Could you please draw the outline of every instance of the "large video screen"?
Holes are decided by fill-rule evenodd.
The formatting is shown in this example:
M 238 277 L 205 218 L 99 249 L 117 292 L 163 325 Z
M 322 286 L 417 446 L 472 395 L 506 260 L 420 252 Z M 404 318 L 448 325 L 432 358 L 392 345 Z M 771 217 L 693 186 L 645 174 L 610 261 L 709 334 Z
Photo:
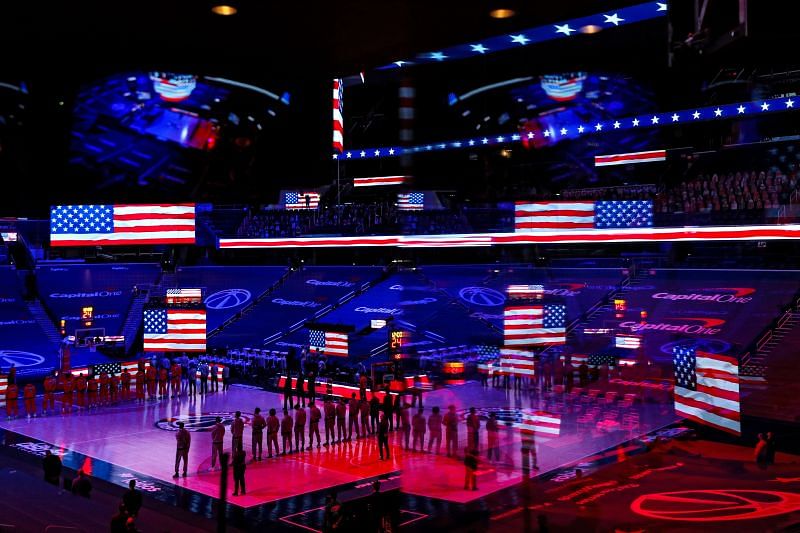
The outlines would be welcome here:
M 189 204 L 93 205 L 66 205 L 52 206 L 50 212 L 50 242 L 53 247 L 114 245 L 195 244 L 195 204 Z

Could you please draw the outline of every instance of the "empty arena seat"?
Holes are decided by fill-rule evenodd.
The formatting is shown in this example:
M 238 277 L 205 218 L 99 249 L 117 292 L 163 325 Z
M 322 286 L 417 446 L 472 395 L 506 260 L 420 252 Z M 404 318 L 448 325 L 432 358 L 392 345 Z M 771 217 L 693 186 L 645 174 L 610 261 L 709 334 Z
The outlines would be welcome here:
M 218 327 L 271 287 L 287 272 L 287 268 L 282 266 L 201 266 L 197 267 L 181 267 L 176 270 L 178 287 L 202 289 L 207 312 L 207 323 L 209 332 Z

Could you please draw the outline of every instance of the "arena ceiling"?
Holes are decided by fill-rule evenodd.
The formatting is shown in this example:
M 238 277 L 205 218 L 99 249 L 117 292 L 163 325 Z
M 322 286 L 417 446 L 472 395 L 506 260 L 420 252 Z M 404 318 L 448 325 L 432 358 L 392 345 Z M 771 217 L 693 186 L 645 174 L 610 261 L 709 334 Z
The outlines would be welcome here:
M 611 9 L 640 2 L 636 0 L 620 1 L 574 0 L 567 2 L 536 2 L 480 0 L 344 0 L 337 2 L 284 2 L 253 0 L 218 2 L 236 5 L 238 14 L 226 17 L 213 14 L 209 0 L 141 0 L 136 2 L 87 0 L 79 2 L 16 2 L 3 7 L 4 30 L 0 33 L 6 73 L 17 72 L 24 78 L 47 75 L 89 77 L 112 70 L 167 67 L 252 78 L 304 78 L 357 72 L 424 50 Z M 512 6 L 517 12 L 516 17 L 498 20 L 488 17 L 491 7 Z

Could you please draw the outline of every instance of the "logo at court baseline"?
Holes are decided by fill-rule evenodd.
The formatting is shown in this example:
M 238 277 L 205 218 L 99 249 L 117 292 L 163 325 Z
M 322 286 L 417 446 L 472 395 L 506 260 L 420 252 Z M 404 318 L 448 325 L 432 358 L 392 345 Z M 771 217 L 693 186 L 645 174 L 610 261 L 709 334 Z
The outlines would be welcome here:
M 625 321 L 619 324 L 619 328 L 624 328 L 636 332 L 660 331 L 669 332 L 677 332 L 689 334 L 704 335 L 715 335 L 722 330 L 716 326 L 722 326 L 726 321 L 721 319 L 707 318 L 684 317 L 682 318 L 668 318 L 662 319 L 675 321 L 677 323 L 663 322 L 646 323 L 631 321 Z
M 506 296 L 502 293 L 496 290 L 486 287 L 472 286 L 462 288 L 459 292 L 459 297 L 466 302 L 474 305 L 492 307 L 504 304 L 506 300 Z
M 691 301 L 704 302 L 727 303 L 737 303 L 742 304 L 750 302 L 753 298 L 749 295 L 755 293 L 756 289 L 747 287 L 723 287 L 717 288 L 695 289 L 696 292 L 686 293 L 679 293 L 659 292 L 652 295 L 652 299 L 660 299 L 676 301 Z
M 249 290 L 236 288 L 238 289 L 227 289 L 216 292 L 208 296 L 204 303 L 208 309 L 219 310 L 227 309 L 243 305 L 251 299 L 251 294 Z
M 232 424 L 235 416 L 235 412 L 223 411 L 190 415 L 180 415 L 172 417 L 162 418 L 155 424 L 157 428 L 168 431 L 178 431 L 178 422 L 183 422 L 186 430 L 193 432 L 211 432 L 215 424 L 216 417 L 220 416 L 222 424 L 227 425 Z M 241 416 L 246 426 L 249 425 L 252 415 L 248 413 L 242 413 Z

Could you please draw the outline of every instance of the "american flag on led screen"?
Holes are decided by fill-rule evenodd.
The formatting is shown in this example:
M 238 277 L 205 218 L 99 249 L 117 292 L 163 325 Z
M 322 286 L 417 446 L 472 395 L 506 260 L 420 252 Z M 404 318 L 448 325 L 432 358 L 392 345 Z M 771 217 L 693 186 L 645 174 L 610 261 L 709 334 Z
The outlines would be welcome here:
M 506 291 L 509 296 L 519 298 L 542 298 L 544 289 L 542 285 L 530 285 L 514 284 L 507 287 Z
M 530 350 L 515 348 L 504 347 L 500 349 L 500 369 L 503 374 L 522 376 L 535 376 L 535 370 L 534 353 Z
M 309 344 L 312 352 L 321 352 L 326 355 L 347 357 L 349 355 L 348 350 L 348 335 L 345 333 L 340 333 L 328 331 L 314 330 L 309 330 Z
M 141 205 L 64 205 L 51 207 L 50 220 L 51 227 L 50 238 L 52 246 L 171 244 L 195 244 L 195 204 L 143 204 Z
M 317 209 L 319 205 L 320 197 L 319 193 L 315 192 L 286 192 L 284 198 L 284 205 L 285 209 Z
M 122 373 L 122 367 L 121 363 L 117 362 L 110 363 L 101 363 L 93 365 L 92 369 L 95 376 L 105 373 L 109 375 L 116 375 Z
M 338 152 L 342 152 L 344 147 L 343 136 L 344 136 L 343 113 L 343 79 L 333 79 L 333 149 Z
M 145 309 L 144 314 L 144 351 L 206 351 L 206 311 L 202 309 L 171 309 L 159 308 L 157 309 Z
M 615 335 L 615 347 L 629 349 L 636 349 L 640 348 L 642 339 L 640 335 Z
M 653 227 L 653 202 L 648 200 L 635 201 L 586 201 L 564 202 L 518 202 L 515 207 L 515 232 L 528 232 L 541 230 L 592 229 L 619 229 Z
M 616 358 L 614 355 L 606 354 L 598 354 L 590 354 L 589 356 L 587 365 L 592 366 L 598 366 L 605 365 L 612 366 L 616 364 Z
M 534 434 L 538 435 L 556 437 L 560 435 L 560 431 L 561 415 L 544 411 L 523 411 L 520 421 L 515 424 L 523 433 Z
M 401 185 L 411 181 L 411 176 L 392 175 L 394 176 L 359 177 L 354 178 L 353 183 L 354 188 L 355 187 L 390 186 Z
M 673 359 L 675 367 L 675 382 L 674 397 L 676 414 L 700 423 L 737 435 L 741 435 L 740 411 L 739 366 L 737 358 L 729 356 L 698 351 L 694 347 L 676 346 L 673 350 Z
M 665 161 L 666 159 L 666 150 L 653 150 L 649 151 L 595 156 L 595 167 L 606 166 Z
M 504 346 L 509 347 L 514 347 L 553 344 L 566 344 L 566 311 L 564 305 L 556 304 L 546 304 L 544 305 L 515 306 L 506 307 L 504 311 Z
M 424 193 L 420 192 L 412 192 L 410 193 L 398 193 L 397 198 L 397 206 L 399 210 L 404 210 L 408 211 L 417 210 L 424 210 Z

